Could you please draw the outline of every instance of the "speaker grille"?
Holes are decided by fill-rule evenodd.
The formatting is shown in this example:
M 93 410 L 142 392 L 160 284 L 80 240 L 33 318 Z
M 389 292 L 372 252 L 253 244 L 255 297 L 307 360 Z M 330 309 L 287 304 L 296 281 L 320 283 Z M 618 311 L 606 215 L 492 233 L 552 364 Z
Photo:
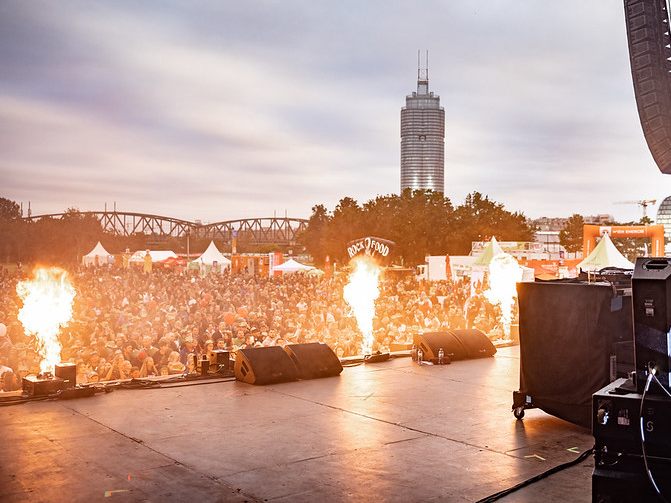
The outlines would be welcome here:
M 639 116 L 646 141 L 653 157 L 662 173 L 671 174 L 671 75 L 671 64 L 669 60 L 671 56 L 668 15 L 666 8 L 666 0 L 624 0 L 632 78 Z

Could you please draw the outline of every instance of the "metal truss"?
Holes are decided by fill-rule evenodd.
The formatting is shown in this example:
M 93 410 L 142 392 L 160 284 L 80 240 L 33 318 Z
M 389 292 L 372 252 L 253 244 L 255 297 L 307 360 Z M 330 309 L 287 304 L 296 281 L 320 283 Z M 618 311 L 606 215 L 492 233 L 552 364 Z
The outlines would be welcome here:
M 162 216 L 148 214 L 112 211 L 108 212 L 100 212 L 86 211 L 78 213 L 83 216 L 95 216 L 100 223 L 103 231 L 120 236 L 128 236 L 142 234 L 158 238 L 169 237 L 187 237 L 215 239 L 230 243 L 233 237 L 237 237 L 238 243 L 261 244 L 294 245 L 297 241 L 298 235 L 306 229 L 308 223 L 306 219 L 270 217 L 233 220 L 204 224 Z M 66 213 L 53 214 L 37 215 L 23 218 L 28 221 L 36 221 L 43 218 L 61 219 Z
M 202 225 L 195 229 L 196 235 L 211 239 L 219 239 L 230 243 L 233 237 L 237 235 L 237 241 L 241 243 L 260 244 L 280 244 L 293 245 L 297 242 L 297 238 L 300 233 L 307 229 L 308 220 L 302 219 L 270 217 L 266 218 L 259 218 L 225 221 Z

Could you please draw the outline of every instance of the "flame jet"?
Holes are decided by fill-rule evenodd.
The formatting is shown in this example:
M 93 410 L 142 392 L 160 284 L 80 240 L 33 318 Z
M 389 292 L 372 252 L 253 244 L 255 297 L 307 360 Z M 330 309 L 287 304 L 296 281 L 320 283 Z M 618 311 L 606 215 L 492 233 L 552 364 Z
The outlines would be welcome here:
M 350 274 L 348 284 L 344 286 L 343 297 L 351 308 L 357 321 L 357 325 L 363 336 L 361 348 L 361 355 L 371 354 L 374 340 L 373 335 L 373 320 L 375 316 L 375 301 L 379 296 L 379 283 L 380 269 L 370 257 L 364 256 L 352 259 L 353 270 Z
M 505 337 L 509 339 L 512 320 L 512 311 L 517 294 L 516 286 L 517 282 L 521 281 L 523 272 L 515 258 L 506 253 L 499 253 L 492 260 L 489 266 L 489 289 L 483 293 L 490 303 L 500 306 L 501 314 L 501 323 Z
M 33 272 L 33 277 L 29 280 L 18 282 L 16 289 L 17 293 L 23 302 L 23 306 L 20 310 L 18 317 L 23 325 L 27 335 L 35 335 L 37 343 L 37 352 L 41 356 L 40 369 L 42 373 L 54 371 L 54 366 L 60 362 L 61 345 L 58 339 L 58 334 L 62 326 L 66 326 L 72 317 L 72 306 L 76 292 L 68 278 L 67 272 L 62 269 L 55 267 L 48 268 L 38 267 Z

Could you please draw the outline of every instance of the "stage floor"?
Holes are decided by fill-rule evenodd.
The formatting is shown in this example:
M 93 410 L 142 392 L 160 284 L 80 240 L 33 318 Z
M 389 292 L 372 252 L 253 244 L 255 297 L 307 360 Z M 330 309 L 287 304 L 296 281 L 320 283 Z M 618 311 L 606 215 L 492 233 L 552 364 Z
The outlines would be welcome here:
M 345 368 L 340 377 L 259 387 L 232 382 L 153 390 L 120 390 L 90 398 L 0 407 L 0 501 L 284 501 L 288 502 L 373 501 L 475 501 L 573 458 L 594 444 L 589 431 L 532 409 L 518 422 L 511 413 L 512 391 L 518 389 L 519 347 L 501 348 L 494 358 L 459 362 L 444 366 L 417 366 L 407 357 L 384 363 Z M 531 486 L 500 501 L 591 501 L 591 459 Z

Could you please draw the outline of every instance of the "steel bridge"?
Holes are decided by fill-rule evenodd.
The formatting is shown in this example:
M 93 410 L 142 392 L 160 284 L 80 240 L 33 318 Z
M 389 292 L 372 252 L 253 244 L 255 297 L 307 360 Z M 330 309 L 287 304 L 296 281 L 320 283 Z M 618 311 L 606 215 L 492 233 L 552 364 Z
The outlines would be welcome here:
M 99 221 L 104 231 L 119 236 L 127 237 L 140 234 L 156 238 L 177 237 L 185 237 L 221 240 L 229 244 L 235 236 L 239 243 L 254 244 L 296 245 L 298 235 L 307 228 L 308 220 L 288 217 L 281 218 L 275 217 L 255 218 L 223 221 L 205 224 L 163 216 L 141 213 L 110 211 L 83 211 L 75 214 L 69 213 L 46 214 L 23 217 L 28 221 L 37 221 L 44 218 L 60 219 L 66 216 L 70 217 L 74 215 L 93 216 Z

